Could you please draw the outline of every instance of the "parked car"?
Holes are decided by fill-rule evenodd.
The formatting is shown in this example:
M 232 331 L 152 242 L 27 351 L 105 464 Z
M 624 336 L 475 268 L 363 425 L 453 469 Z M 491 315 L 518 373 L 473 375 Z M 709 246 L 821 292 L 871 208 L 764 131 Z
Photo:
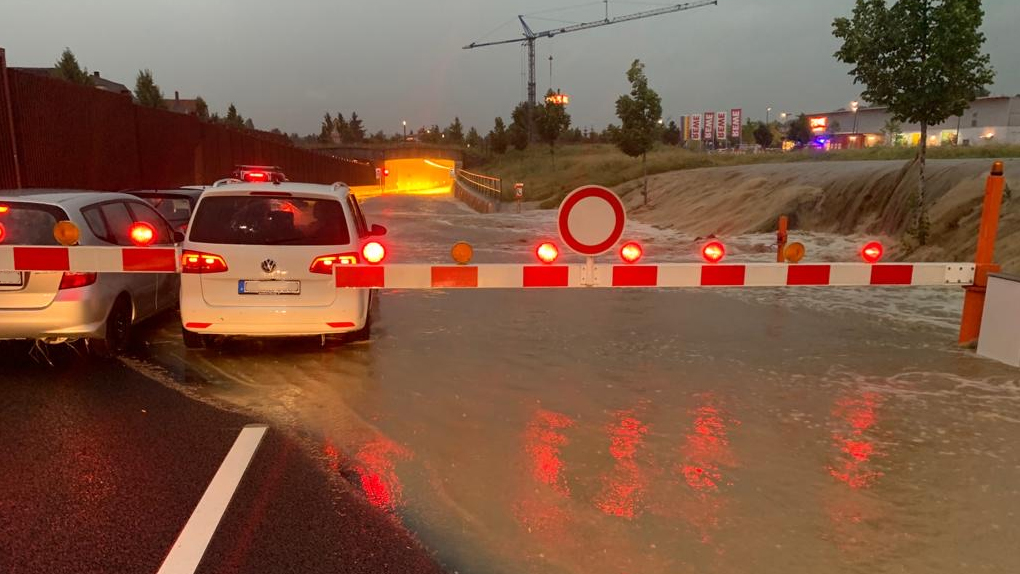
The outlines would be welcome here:
M 355 199 L 345 184 L 321 185 L 291 183 L 225 183 L 207 189 L 200 198 L 187 233 L 182 255 L 181 314 L 184 341 L 187 348 L 205 347 L 211 335 L 271 337 L 350 334 L 357 338 L 369 337 L 371 289 L 336 289 L 333 266 L 363 262 L 378 263 L 384 255 L 383 246 L 371 239 L 387 232 L 379 225 L 369 227 Z
M 0 339 L 27 339 L 53 343 L 84 339 L 91 351 L 108 357 L 123 351 L 129 342 L 132 325 L 177 305 L 180 281 L 177 273 L 125 273 L 19 272 L 0 269 Z M 79 245 L 104 246 L 133 246 L 132 234 L 139 225 L 148 226 L 155 232 L 151 244 L 171 246 L 184 236 L 174 232 L 167 221 L 145 201 L 127 194 L 106 192 L 41 190 L 0 191 L 0 245 L 24 245 L 57 246 L 53 231 L 56 222 L 71 221 L 80 229 Z
M 186 231 L 194 207 L 206 186 L 188 186 L 175 189 L 153 190 L 133 190 L 127 192 L 146 201 L 156 209 L 170 224 L 175 231 Z

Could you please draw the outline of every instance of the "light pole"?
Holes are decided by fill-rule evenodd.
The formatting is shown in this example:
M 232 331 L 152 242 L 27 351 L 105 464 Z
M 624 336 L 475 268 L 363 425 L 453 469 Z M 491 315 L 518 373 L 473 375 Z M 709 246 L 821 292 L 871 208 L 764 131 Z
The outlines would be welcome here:
M 858 114 L 859 106 L 859 102 L 855 100 L 850 103 L 850 107 L 854 114 L 854 118 L 852 136 L 852 141 L 854 142 L 854 146 L 856 147 L 857 133 Z
M 406 136 L 407 132 L 406 129 L 407 125 L 407 121 L 405 120 L 402 121 L 403 129 L 403 133 L 404 141 L 406 142 L 407 137 Z
M 766 121 L 766 125 L 768 125 L 770 122 L 770 116 L 772 109 L 772 107 L 767 107 Z

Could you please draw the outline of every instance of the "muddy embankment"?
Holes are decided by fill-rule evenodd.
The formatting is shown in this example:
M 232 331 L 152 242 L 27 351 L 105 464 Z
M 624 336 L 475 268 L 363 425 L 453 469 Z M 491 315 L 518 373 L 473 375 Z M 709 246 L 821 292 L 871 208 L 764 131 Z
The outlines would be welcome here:
M 829 162 L 756 165 L 689 170 L 659 174 L 649 179 L 649 206 L 642 206 L 641 181 L 631 181 L 616 188 L 626 201 L 630 217 L 642 222 L 697 235 L 714 233 L 721 236 L 773 231 L 779 215 L 789 215 L 794 236 L 797 230 L 838 234 L 866 234 L 885 237 L 892 258 L 916 261 L 971 261 L 974 255 L 986 179 L 991 169 L 992 160 L 929 160 L 926 171 L 927 197 L 932 234 L 928 246 L 909 250 L 904 243 L 912 200 L 917 189 L 918 169 L 916 162 L 890 161 Z M 1020 159 L 1005 160 L 1007 193 L 1014 195 L 1003 202 L 996 259 L 1007 271 L 1020 272 L 1020 171 Z

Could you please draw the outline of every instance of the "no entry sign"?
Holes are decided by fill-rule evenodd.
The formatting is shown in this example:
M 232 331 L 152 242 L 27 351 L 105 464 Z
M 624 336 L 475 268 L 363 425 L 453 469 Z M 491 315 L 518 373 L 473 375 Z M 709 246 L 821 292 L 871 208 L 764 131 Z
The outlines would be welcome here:
M 558 216 L 558 227 L 560 238 L 570 249 L 579 254 L 587 256 L 594 256 L 602 254 L 612 249 L 624 233 L 626 222 L 626 212 L 623 204 L 617 195 L 607 188 L 599 186 L 586 186 L 573 190 L 560 205 Z

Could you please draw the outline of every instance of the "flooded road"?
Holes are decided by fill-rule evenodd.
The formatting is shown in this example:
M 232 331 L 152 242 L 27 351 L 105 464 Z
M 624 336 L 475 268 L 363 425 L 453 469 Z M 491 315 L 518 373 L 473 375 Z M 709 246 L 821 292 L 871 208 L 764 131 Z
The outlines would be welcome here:
M 768 572 L 1020 572 L 1020 443 L 1020 373 L 953 347 L 962 292 L 950 289 L 822 289 L 790 291 L 627 290 L 382 292 L 370 343 L 320 348 L 318 341 L 229 342 L 213 350 L 185 353 L 172 317 L 152 333 L 148 363 L 155 363 L 192 391 L 261 416 L 310 440 L 330 471 L 342 473 L 375 505 L 395 515 L 452 571 L 505 573 Z M 387 240 L 392 262 L 447 261 L 452 242 L 463 239 L 474 244 L 476 263 L 527 261 L 541 238 L 554 238 L 553 213 L 481 216 L 444 197 L 380 197 L 366 202 L 367 216 L 391 229 Z M 693 238 L 632 223 L 627 237 L 643 241 L 649 260 L 693 260 L 698 245 Z M 855 239 L 809 237 L 808 258 L 852 260 Z M 733 260 L 770 260 L 766 236 L 727 238 Z

